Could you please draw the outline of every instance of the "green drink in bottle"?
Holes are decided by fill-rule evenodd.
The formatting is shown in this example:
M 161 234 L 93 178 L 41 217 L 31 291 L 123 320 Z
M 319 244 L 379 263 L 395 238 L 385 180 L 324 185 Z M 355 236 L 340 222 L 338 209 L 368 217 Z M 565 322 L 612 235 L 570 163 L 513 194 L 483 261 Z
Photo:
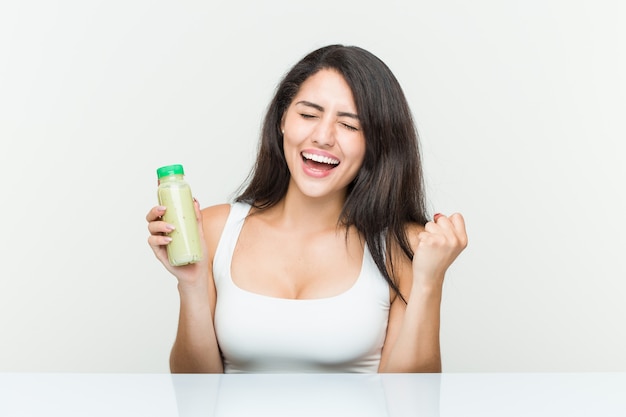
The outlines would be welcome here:
M 173 240 L 167 245 L 167 250 L 169 261 L 172 266 L 186 265 L 200 261 L 202 257 L 202 252 L 193 199 L 190 186 L 184 179 L 184 171 L 182 165 L 169 165 L 157 169 L 158 187 L 157 191 L 159 204 L 166 207 L 165 212 L 162 219 L 176 228 L 167 235 Z

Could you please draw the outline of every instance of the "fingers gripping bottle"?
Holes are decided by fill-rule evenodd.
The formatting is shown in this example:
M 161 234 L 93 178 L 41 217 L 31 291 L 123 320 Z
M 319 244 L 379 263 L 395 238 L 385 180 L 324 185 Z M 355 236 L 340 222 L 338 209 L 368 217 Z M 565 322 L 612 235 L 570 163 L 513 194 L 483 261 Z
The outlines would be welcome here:
M 202 251 L 192 195 L 190 187 L 184 179 L 184 171 L 182 165 L 169 165 L 157 169 L 158 183 L 158 203 L 166 208 L 162 219 L 176 228 L 167 235 L 173 240 L 167 245 L 167 250 L 169 261 L 172 266 L 178 266 L 198 262 L 202 257 Z

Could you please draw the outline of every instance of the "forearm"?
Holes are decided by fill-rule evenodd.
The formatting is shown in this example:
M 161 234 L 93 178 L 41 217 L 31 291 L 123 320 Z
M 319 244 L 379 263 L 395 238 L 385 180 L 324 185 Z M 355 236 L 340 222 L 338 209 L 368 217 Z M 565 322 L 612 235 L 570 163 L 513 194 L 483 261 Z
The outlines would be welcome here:
M 180 311 L 177 335 L 170 356 L 170 368 L 172 373 L 223 373 L 223 366 L 214 328 L 211 307 L 207 290 L 183 288 L 179 285 L 180 301 Z
M 399 372 L 427 372 L 434 373 L 441 372 L 442 367 L 441 363 L 440 342 L 440 310 L 442 294 L 441 286 L 424 286 L 416 284 L 412 287 L 403 320 L 396 340 L 384 367 L 379 371 L 388 373 Z

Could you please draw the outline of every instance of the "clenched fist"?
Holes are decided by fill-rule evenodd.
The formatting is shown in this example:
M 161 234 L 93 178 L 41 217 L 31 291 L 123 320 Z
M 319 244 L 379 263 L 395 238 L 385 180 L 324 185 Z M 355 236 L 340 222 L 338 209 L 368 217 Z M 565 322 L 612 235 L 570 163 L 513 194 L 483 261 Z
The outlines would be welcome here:
M 468 242 L 463 215 L 456 213 L 448 217 L 441 214 L 436 214 L 433 220 L 427 223 L 422 231 L 418 233 L 413 247 L 414 255 L 412 264 L 413 270 L 414 283 L 420 285 L 442 285 L 446 270 L 466 247 Z

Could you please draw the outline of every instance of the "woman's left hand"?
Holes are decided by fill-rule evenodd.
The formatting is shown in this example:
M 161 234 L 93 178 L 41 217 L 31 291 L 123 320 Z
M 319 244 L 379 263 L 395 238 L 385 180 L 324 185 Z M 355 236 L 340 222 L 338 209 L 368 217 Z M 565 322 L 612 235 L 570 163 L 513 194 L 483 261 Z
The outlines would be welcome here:
M 448 217 L 441 214 L 436 214 L 433 220 L 426 224 L 424 230 L 417 234 L 417 243 L 414 248 L 413 271 L 414 283 L 420 285 L 442 285 L 445 273 L 450 265 L 467 246 L 468 241 L 463 215 L 456 213 Z

